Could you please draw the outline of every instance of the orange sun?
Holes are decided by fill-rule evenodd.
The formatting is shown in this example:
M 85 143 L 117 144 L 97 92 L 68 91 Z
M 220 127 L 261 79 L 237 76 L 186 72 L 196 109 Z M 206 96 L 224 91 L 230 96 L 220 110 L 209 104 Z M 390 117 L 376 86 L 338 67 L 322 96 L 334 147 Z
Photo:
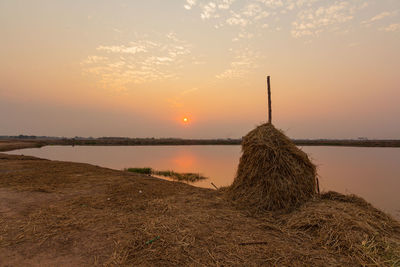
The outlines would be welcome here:
M 184 123 L 187 123 L 188 122 L 188 118 L 186 117 L 184 117 L 183 120 Z

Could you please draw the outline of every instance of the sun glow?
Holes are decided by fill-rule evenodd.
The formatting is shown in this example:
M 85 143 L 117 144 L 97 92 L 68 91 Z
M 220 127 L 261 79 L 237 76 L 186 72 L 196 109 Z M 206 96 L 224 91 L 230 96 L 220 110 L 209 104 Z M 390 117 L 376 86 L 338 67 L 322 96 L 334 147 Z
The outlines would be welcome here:
M 187 117 L 184 117 L 183 120 L 184 123 L 188 123 L 188 121 L 189 121 Z

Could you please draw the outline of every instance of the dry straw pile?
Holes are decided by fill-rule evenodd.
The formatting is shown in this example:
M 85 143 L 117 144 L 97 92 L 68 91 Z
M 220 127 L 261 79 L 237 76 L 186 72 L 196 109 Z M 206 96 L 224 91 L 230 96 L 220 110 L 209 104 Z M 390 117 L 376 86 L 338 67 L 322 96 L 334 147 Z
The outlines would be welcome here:
M 279 130 L 278 130 L 270 123 L 266 123 L 249 132 L 243 139 L 242 144 L 242 154 L 238 168 L 236 177 L 233 183 L 228 189 L 228 196 L 238 205 L 251 210 L 258 211 L 289 210 L 313 198 L 317 191 L 316 172 L 316 168 L 305 153 L 298 148 L 292 141 Z
M 345 196 L 336 192 L 330 192 L 322 194 L 318 197 L 306 203 L 296 210 L 291 213 L 283 215 L 280 224 L 293 236 L 299 236 L 302 240 L 303 244 L 310 242 L 316 247 L 323 248 L 339 256 L 343 259 L 347 258 L 350 261 L 339 265 L 370 266 L 400 266 L 400 223 L 371 205 L 361 198 L 354 195 Z M 326 259 L 326 266 L 338 265 Z

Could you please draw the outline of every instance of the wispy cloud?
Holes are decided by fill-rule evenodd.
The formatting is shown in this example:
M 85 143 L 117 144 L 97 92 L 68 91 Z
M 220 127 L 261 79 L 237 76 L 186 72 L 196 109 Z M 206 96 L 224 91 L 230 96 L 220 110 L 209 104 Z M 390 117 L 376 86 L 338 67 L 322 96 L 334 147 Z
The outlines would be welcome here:
M 168 33 L 170 34 L 157 36 L 156 41 L 143 38 L 124 44 L 100 45 L 96 48 L 97 54 L 91 55 L 81 62 L 84 74 L 95 76 L 102 87 L 120 91 L 127 90 L 128 86 L 152 81 L 162 79 L 169 79 L 176 78 L 179 74 L 179 70 L 185 62 L 190 62 L 188 57 L 191 53 L 191 46 L 186 42 L 181 40 L 173 33 Z
M 234 51 L 234 55 L 233 59 L 229 65 L 229 67 L 221 73 L 215 76 L 218 79 L 229 79 L 242 78 L 252 70 L 258 67 L 257 66 L 255 59 L 259 57 L 259 54 L 248 48 L 239 50 Z
M 370 19 L 370 22 L 372 22 L 383 19 L 384 18 L 390 16 L 394 14 L 394 12 L 383 12 L 375 16 Z
M 200 11 L 200 15 L 201 19 L 205 20 L 213 18 L 218 18 L 222 15 L 220 15 L 220 11 L 224 11 L 229 10 L 231 6 L 234 2 L 236 0 L 220 0 L 206 1 L 198 0 L 200 1 L 194 0 L 186 0 L 184 5 L 183 6 L 185 9 L 190 10 L 195 6 L 197 6 L 198 7 Z
M 346 1 L 337 1 L 333 4 L 328 6 L 311 7 L 303 10 L 299 12 L 296 20 L 292 24 L 292 30 L 291 32 L 293 37 L 298 38 L 305 36 L 315 36 L 328 29 L 337 26 L 353 19 L 353 15 L 356 9 L 355 6 Z
M 294 38 L 312 38 L 326 31 L 333 31 L 342 32 L 346 31 L 344 25 L 355 18 L 357 11 L 367 7 L 368 3 L 364 0 L 331 1 L 315 0 L 250 0 L 246 1 L 220 0 L 208 1 L 210 0 L 198 0 L 196 3 L 200 13 L 200 17 L 204 20 L 214 20 L 216 29 L 224 26 L 239 27 L 241 32 L 246 31 L 255 35 L 267 31 L 287 30 Z M 381 14 L 373 19 L 376 20 L 383 16 L 388 14 Z M 193 5 L 186 0 L 185 5 L 190 5 L 190 10 Z
M 183 98 L 187 95 L 192 93 L 198 90 L 199 89 L 195 87 L 183 91 L 176 96 L 172 98 L 168 98 L 167 101 L 168 102 L 169 102 L 171 106 L 175 108 L 179 108 L 184 106 L 183 102 Z
M 185 9 L 189 10 L 194 6 L 196 5 L 196 0 L 186 0 L 186 2 L 184 6 Z
M 369 26 L 374 23 L 382 20 L 388 17 L 392 17 L 396 15 L 399 12 L 395 11 L 384 11 L 386 12 L 382 12 L 374 16 L 368 20 L 363 21 L 362 24 L 367 24 L 365 25 Z
M 385 27 L 380 28 L 381 31 L 392 32 L 400 32 L 400 23 L 393 23 L 395 24 L 391 24 Z
M 216 3 L 212 2 L 210 2 L 203 6 L 202 5 L 202 9 L 201 18 L 204 19 L 208 19 L 212 17 L 217 17 L 219 16 L 216 12 L 218 8 Z
M 121 45 L 105 46 L 101 46 L 97 47 L 97 50 L 102 51 L 104 51 L 112 53 L 118 53 L 135 54 L 141 52 L 146 52 L 146 46 L 143 44 L 138 44 L 132 43 L 128 46 Z
M 231 5 L 232 5 L 235 0 L 223 0 L 218 3 L 218 8 L 221 9 L 229 9 Z
M 240 14 L 233 12 L 232 12 L 230 17 L 226 19 L 226 23 L 229 25 L 234 25 L 247 26 L 249 24 L 249 20 L 248 19 L 244 17 Z

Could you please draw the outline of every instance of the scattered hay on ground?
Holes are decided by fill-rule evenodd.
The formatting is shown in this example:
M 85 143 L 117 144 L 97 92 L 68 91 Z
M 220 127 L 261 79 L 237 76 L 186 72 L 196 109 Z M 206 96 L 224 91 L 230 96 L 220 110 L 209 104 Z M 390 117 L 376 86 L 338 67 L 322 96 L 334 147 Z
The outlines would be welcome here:
M 351 257 L 353 261 L 365 266 L 369 265 L 388 266 L 400 266 L 400 224 L 389 216 L 374 207 L 361 198 L 353 195 L 347 196 L 334 192 L 329 192 L 321 195 L 318 199 L 308 202 L 298 209 L 289 214 L 283 215 L 282 225 L 289 231 L 296 231 L 292 234 L 303 237 L 304 242 L 311 242 L 315 245 L 347 257 Z
M 317 186 L 316 179 L 316 168 L 309 159 L 307 155 L 293 144 L 291 140 L 278 130 L 272 124 L 268 123 L 259 126 L 250 132 L 243 138 L 242 145 L 242 149 L 243 153 L 240 159 L 236 177 L 227 191 L 229 197 L 237 204 L 245 208 L 257 211 L 274 210 L 290 210 L 311 199 L 316 193 Z

